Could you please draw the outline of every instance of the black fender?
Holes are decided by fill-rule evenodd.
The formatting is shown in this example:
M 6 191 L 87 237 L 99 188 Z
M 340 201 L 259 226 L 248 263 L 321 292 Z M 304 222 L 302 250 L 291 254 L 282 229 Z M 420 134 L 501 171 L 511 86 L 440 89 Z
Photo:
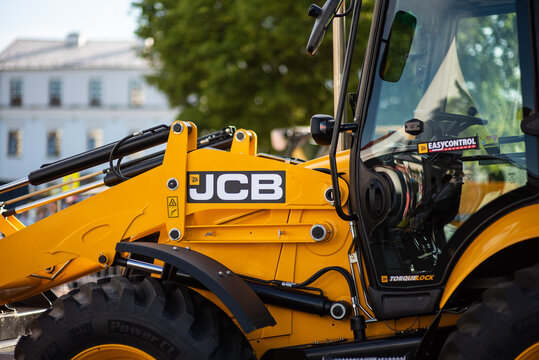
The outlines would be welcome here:
M 276 322 L 261 300 L 247 284 L 247 283 L 225 266 L 204 254 L 177 246 L 146 242 L 121 242 L 116 245 L 116 252 L 125 252 L 149 257 L 160 260 L 166 264 L 190 276 L 199 282 L 218 297 L 233 315 L 246 333 L 268 326 L 274 326 Z
M 441 349 L 450 332 L 454 330 L 454 327 L 450 327 L 440 328 L 439 326 L 443 311 L 439 310 L 434 319 L 423 336 L 419 344 L 413 357 L 414 360 L 425 360 L 438 358 Z

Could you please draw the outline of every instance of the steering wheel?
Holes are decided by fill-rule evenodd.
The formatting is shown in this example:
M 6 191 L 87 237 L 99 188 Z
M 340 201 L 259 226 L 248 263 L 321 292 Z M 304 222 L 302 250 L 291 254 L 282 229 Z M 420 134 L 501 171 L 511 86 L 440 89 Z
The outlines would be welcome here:
M 429 114 L 430 121 L 433 121 L 437 126 L 441 132 L 439 135 L 444 138 L 448 137 L 452 137 L 456 136 L 466 129 L 471 126 L 478 125 L 484 126 L 488 124 L 488 120 L 483 119 L 470 115 L 465 115 L 442 112 L 438 112 Z

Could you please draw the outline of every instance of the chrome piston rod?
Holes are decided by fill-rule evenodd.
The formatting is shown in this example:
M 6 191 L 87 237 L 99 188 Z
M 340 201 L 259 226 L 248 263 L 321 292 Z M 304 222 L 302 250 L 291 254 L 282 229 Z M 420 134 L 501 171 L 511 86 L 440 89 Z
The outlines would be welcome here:
M 115 260 L 115 264 L 126 267 L 130 269 L 143 271 L 156 274 L 161 274 L 164 268 L 161 266 L 133 259 L 125 258 L 119 258 Z
M 77 178 L 48 187 L 44 189 L 40 190 L 12 199 L 3 202 L 4 205 L 9 205 L 26 199 L 38 195 L 40 195 L 49 191 L 78 182 L 103 174 L 103 171 L 99 171 L 94 173 L 93 173 Z M 0 206 L 3 204 L 0 202 Z
M 2 185 L 0 185 L 0 194 L 29 184 L 29 180 L 28 177 L 27 177 Z
M 18 207 L 6 210 L 1 215 L 5 217 L 9 216 L 22 213 L 37 207 L 51 203 L 68 197 L 74 195 L 82 193 L 104 185 L 103 179 L 80 187 L 45 198 L 28 203 Z

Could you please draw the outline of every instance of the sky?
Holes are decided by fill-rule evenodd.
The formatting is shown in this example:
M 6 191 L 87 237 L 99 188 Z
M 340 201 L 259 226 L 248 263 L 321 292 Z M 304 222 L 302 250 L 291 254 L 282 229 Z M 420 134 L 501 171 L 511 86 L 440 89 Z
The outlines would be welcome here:
M 136 27 L 137 10 L 131 7 L 132 0 L 0 0 L 0 51 L 6 48 L 11 42 L 17 38 L 44 39 L 64 39 L 71 32 L 79 32 L 85 35 L 88 40 L 132 40 L 136 38 L 134 34 Z

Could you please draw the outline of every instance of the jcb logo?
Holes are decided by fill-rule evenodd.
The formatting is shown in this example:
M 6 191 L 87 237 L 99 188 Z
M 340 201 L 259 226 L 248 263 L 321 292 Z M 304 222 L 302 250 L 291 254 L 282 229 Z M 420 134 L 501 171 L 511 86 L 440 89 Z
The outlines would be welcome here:
M 285 203 L 285 171 L 264 172 L 260 171 L 250 171 L 248 172 L 204 172 L 188 173 L 189 182 L 187 194 L 187 202 L 192 203 L 198 202 L 211 203 L 235 202 L 244 203 Z
M 200 181 L 199 178 L 199 174 L 191 174 L 189 177 L 190 186 L 191 185 L 198 185 Z

